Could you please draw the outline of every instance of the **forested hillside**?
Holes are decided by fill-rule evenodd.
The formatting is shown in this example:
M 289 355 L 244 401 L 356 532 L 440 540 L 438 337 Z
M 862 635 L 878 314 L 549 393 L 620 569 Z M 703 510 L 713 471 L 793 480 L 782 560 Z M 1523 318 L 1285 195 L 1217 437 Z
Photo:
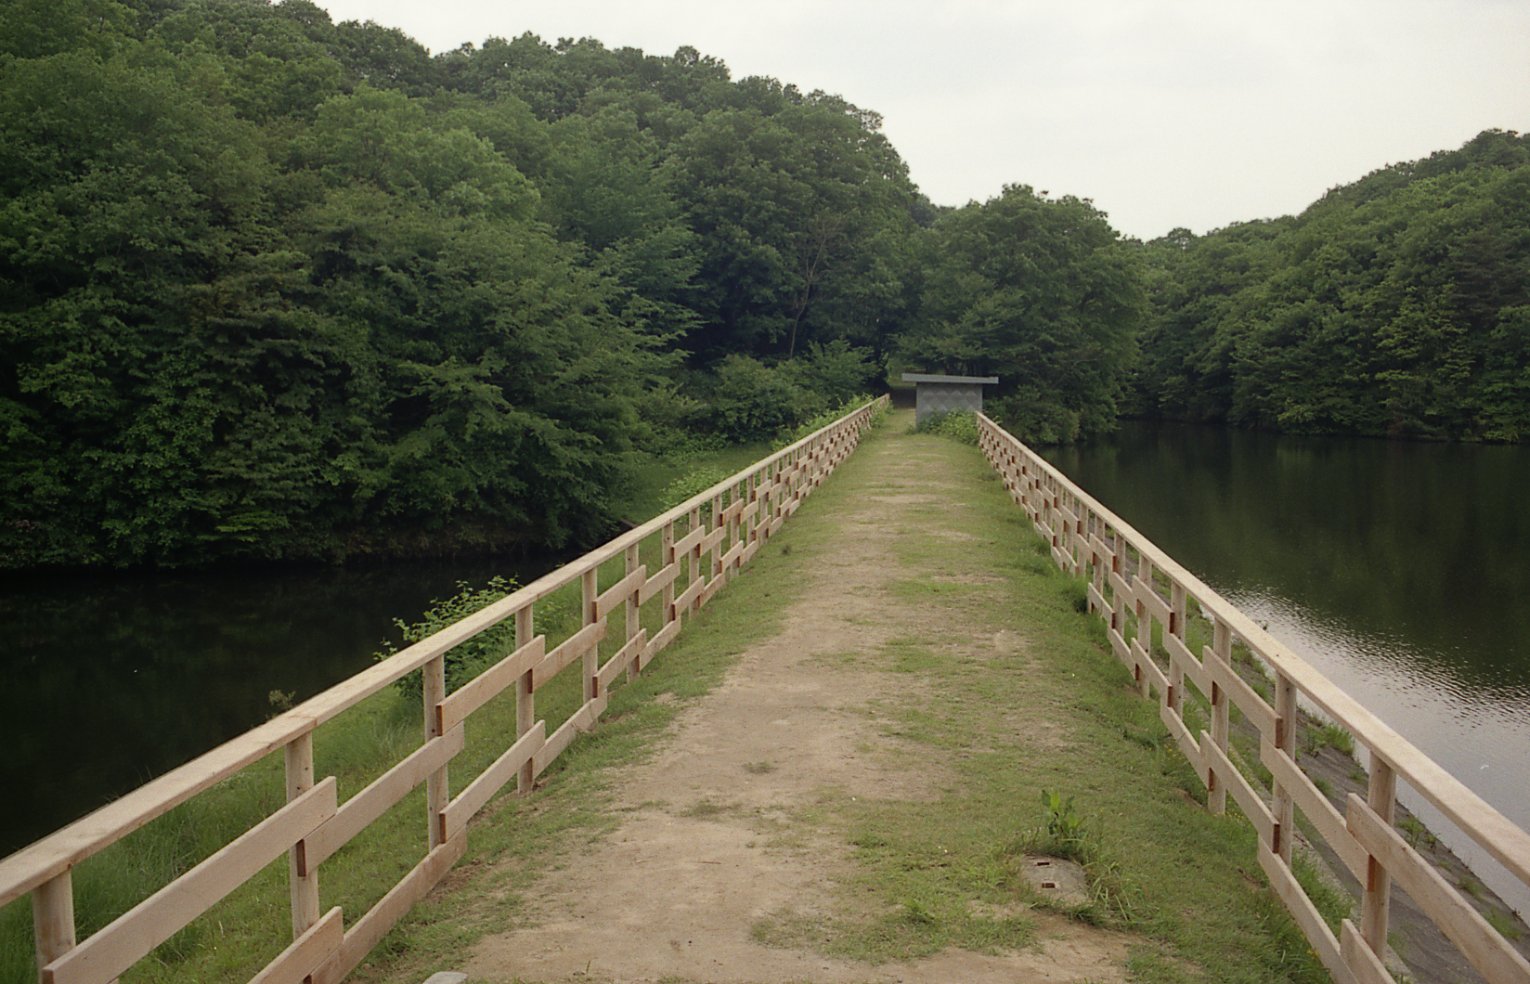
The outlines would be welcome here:
M 725 65 L 688 48 L 666 57 L 584 41 L 494 40 L 433 56 L 402 33 L 372 24 L 337 24 L 312 3 L 249 0 L 23 0 L 0 14 L 0 355 L 1 565 L 191 563 L 229 557 L 334 559 L 367 554 L 567 545 L 607 531 L 609 499 L 636 455 L 709 434 L 728 440 L 764 438 L 874 388 L 904 329 L 924 324 L 922 290 L 960 272 L 924 273 L 936 210 L 916 191 L 874 112 L 760 77 L 733 81 Z M 1036 215 L 1078 210 L 1018 193 Z M 1064 266 L 1078 250 L 1059 241 L 1041 248 Z M 1116 242 L 1102 218 L 1089 216 L 1093 239 Z
M 689 50 L 661 58 L 584 41 L 551 46 L 529 35 L 432 56 L 397 30 L 332 22 L 312 3 L 247 0 L 25 0 L 0 12 L 0 497 L 0 565 L 190 563 L 226 556 L 286 558 L 567 543 L 606 531 L 608 495 L 636 449 L 665 446 L 679 432 L 723 429 L 725 438 L 759 437 L 868 389 L 883 341 L 906 317 L 912 232 L 932 216 L 870 112 L 760 78 L 731 82 L 725 65 Z
M 1181 230 L 1145 246 L 1153 316 L 1142 338 L 1133 409 L 1138 413 L 1288 431 L 1519 441 L 1530 439 L 1530 137 L 1489 130 L 1458 149 L 1377 171 L 1357 182 L 1335 189 L 1297 217 L 1236 225 L 1199 238 Z
M 645 456 L 698 442 L 768 438 L 879 386 L 900 368 L 999 374 L 991 410 L 1028 440 L 1071 441 L 1110 431 L 1119 411 L 1262 427 L 1518 440 L 1530 435 L 1530 168 L 1526 138 L 1489 132 L 1462 150 L 1380 172 L 1331 194 L 1299 217 L 1141 243 L 1122 239 L 1089 201 L 1010 186 L 985 203 L 937 209 L 919 192 L 873 111 L 765 78 L 733 79 L 726 65 L 687 47 L 664 57 L 587 40 L 492 39 L 434 55 L 400 32 L 373 24 L 335 23 L 308 0 L 11 0 L 0 12 L 0 570 L 53 565 L 190 565 L 225 559 L 333 560 L 372 555 L 569 546 L 609 532 L 612 497 Z

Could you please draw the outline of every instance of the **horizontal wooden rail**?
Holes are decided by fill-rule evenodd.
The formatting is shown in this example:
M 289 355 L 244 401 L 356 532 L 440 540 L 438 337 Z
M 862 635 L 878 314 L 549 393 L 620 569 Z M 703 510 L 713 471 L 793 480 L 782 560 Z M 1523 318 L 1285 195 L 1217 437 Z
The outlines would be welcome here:
M 595 728 L 616 685 L 635 676 L 677 636 L 685 619 L 707 602 L 858 443 L 887 398 L 876 399 L 524 587 L 24 849 L 0 861 L 0 906 L 31 894 L 39 979 L 50 984 L 105 984 L 251 879 L 268 864 L 287 853 L 293 941 L 252 978 L 260 982 L 341 981 L 403 915 L 434 886 L 464 853 L 471 819 L 513 780 L 522 794 L 579 735 Z M 286 767 L 287 804 L 87 939 L 76 939 L 74 868 L 131 833 L 280 750 Z M 338 803 L 335 776 L 315 780 L 313 736 L 318 727 L 414 672 L 422 679 L 424 741 L 361 791 Z M 342 908 L 321 909 L 319 877 L 322 865 L 422 784 L 425 788 L 428 852 L 380 901 L 348 925 Z M 494 759 L 453 798 L 448 767 L 465 748 L 475 712 L 514 690 L 515 734 L 493 737 Z M 498 661 L 448 694 L 444 659 L 453 648 L 512 618 L 516 645 Z M 536 603 L 576 584 L 581 595 L 580 626 L 554 646 L 533 628 Z M 536 715 L 537 691 L 560 672 L 578 665 L 585 701 L 556 727 Z M 620 558 L 624 572 L 601 590 L 601 567 Z M 657 552 L 657 563 L 639 562 L 644 543 Z
M 1272 887 L 1337 982 L 1393 982 L 1384 963 L 1393 877 L 1490 984 L 1530 983 L 1530 964 L 1476 912 L 1468 899 L 1411 849 L 1393 827 L 1397 781 L 1400 777 L 1523 883 L 1530 887 L 1530 836 L 1250 618 L 993 421 L 979 413 L 979 444 L 1011 495 L 1050 544 L 1053 559 L 1064 571 L 1089 578 L 1089 610 L 1105 621 L 1112 650 L 1132 673 L 1144 698 L 1157 694 L 1161 719 L 1208 789 L 1208 808 L 1221 813 L 1229 793 L 1259 835 L 1258 860 Z M 1346 814 L 1334 807 L 1298 763 L 1299 695 L 1352 735 L 1371 754 L 1368 798 L 1352 797 Z M 1291 867 L 1298 811 L 1363 886 L 1359 927 L 1345 919 L 1336 937 L 1298 883 Z M 1235 764 L 1229 748 L 1229 711 L 1235 705 L 1259 737 L 1258 758 L 1271 774 L 1271 789 L 1265 794 Z M 1260 695 L 1232 664 L 1237 643 L 1274 676 L 1273 703 Z M 1192 602 L 1210 622 L 1214 640 L 1196 657 L 1187 642 L 1187 620 Z M 1207 704 L 1213 727 L 1193 735 L 1182 714 L 1185 697 L 1193 689 Z

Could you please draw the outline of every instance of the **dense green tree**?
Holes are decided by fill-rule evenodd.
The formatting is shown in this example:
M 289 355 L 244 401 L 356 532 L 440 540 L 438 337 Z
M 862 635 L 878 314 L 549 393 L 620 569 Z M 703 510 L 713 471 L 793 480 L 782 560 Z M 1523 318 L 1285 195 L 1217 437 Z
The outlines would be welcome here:
M 600 536 L 634 450 L 661 447 L 681 427 L 753 439 L 793 426 L 874 386 L 895 347 L 910 366 L 1000 375 L 996 412 L 1029 438 L 1066 441 L 1108 430 L 1118 409 L 1263 427 L 1525 440 L 1530 425 L 1530 143 L 1515 134 L 1486 132 L 1460 150 L 1385 169 L 1330 193 L 1299 217 L 1124 244 L 1086 199 L 1048 200 L 1018 186 L 983 204 L 942 211 L 919 193 L 873 112 L 765 77 L 733 80 L 726 64 L 686 47 L 664 57 L 587 39 L 494 38 L 435 56 L 400 32 L 371 23 L 335 23 L 311 0 L 18 0 L 0 7 L 0 498 L 0 567 L 64 564 L 195 564 L 229 558 L 336 558 L 368 553 L 555 546 Z
M 1383 169 L 1353 184 L 1335 189 L 1297 218 L 1231 227 L 1200 238 L 1180 234 L 1147 245 L 1154 313 L 1144 336 L 1132 407 L 1140 412 L 1282 430 L 1517 440 L 1530 436 L 1530 348 L 1524 335 L 1524 310 L 1530 302 L 1530 138 L 1489 130 L 1458 150 Z
M 23 0 L 0 11 L 0 435 L 0 564 L 191 564 L 228 557 L 294 558 L 522 545 L 544 547 L 597 536 L 608 528 L 607 504 L 635 447 L 653 444 L 658 429 L 694 424 L 753 435 L 761 423 L 747 414 L 697 413 L 696 397 L 723 391 L 704 364 L 727 350 L 739 357 L 724 371 L 774 394 L 769 427 L 788 426 L 864 388 L 874 369 L 865 349 L 821 340 L 867 337 L 866 309 L 908 292 L 887 255 L 905 254 L 911 186 L 871 117 L 826 96 L 801 97 L 768 79 L 735 86 L 723 64 L 687 48 L 665 58 L 588 41 L 492 40 L 434 58 L 403 34 L 372 24 L 335 24 L 308 0 L 69 0 L 45 6 Z M 761 166 L 731 168 L 723 198 L 761 203 L 743 234 L 780 255 L 742 332 L 682 376 L 682 346 L 716 336 L 715 303 L 732 271 L 705 239 L 711 221 L 685 181 L 690 143 L 743 118 L 767 123 L 749 138 Z
M 1024 438 L 1047 442 L 1070 441 L 1112 429 L 1125 371 L 1134 351 L 1134 338 L 1145 304 L 1135 257 L 1092 204 L 1076 198 L 1045 199 L 1024 186 L 1007 186 L 999 197 L 951 212 L 938 221 L 925 249 L 926 282 L 919 322 L 902 340 L 903 360 L 923 370 L 1001 377 L 994 412 Z
M 685 137 L 672 160 L 678 188 L 703 245 L 699 310 L 705 326 L 691 346 L 702 354 L 739 350 L 792 356 L 806 341 L 843 337 L 869 344 L 896 329 L 903 314 L 914 197 L 904 166 L 879 132 L 880 120 L 835 98 L 816 93 L 806 97 L 769 79 L 752 79 L 740 85 L 739 99 L 747 105 L 708 112 Z

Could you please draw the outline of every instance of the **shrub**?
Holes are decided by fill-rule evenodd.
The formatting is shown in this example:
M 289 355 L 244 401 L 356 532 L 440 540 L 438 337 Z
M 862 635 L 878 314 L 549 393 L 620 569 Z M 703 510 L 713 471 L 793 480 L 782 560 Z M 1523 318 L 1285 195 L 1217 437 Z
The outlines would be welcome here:
M 852 397 L 840 405 L 826 409 L 803 421 L 789 431 L 782 433 L 776 442 L 777 448 L 785 447 L 832 423 L 873 399 L 869 394 L 862 393 Z
M 953 411 L 928 415 L 914 427 L 916 432 L 936 434 L 954 439 L 963 443 L 975 446 L 978 444 L 979 433 L 975 415 L 969 412 Z
M 662 496 L 662 507 L 666 510 L 685 501 L 728 478 L 731 473 L 716 465 L 702 465 L 675 479 L 666 486 Z
M 994 400 L 990 414 L 1011 432 L 1024 441 L 1034 444 L 1066 444 L 1076 442 L 1085 431 L 1084 422 L 1077 411 L 1052 402 L 1040 393 L 1022 391 Z M 1101 423 L 1092 429 L 1099 433 L 1108 432 L 1112 427 L 1107 423 Z
M 795 382 L 796 371 L 788 366 L 769 366 L 749 356 L 735 354 L 727 357 L 716 368 L 711 387 L 711 423 L 714 429 L 731 441 L 765 440 L 821 410 L 824 401 Z
M 783 364 L 800 386 L 830 405 L 845 405 L 866 391 L 877 373 L 870 350 L 852 347 L 842 338 L 823 345 L 813 343 L 805 354 L 790 362 Z
M 394 619 L 406 646 L 420 641 L 509 595 L 518 587 L 514 580 L 496 576 L 477 589 L 464 581 L 457 582 L 457 593 L 445 599 L 434 600 L 417 622 Z M 507 620 L 482 632 L 445 653 L 447 691 L 451 691 L 495 660 L 509 653 L 514 647 L 514 620 Z M 399 680 L 397 685 L 402 692 L 418 700 L 422 692 L 422 675 L 417 671 Z M 395 654 L 399 647 L 388 641 L 374 658 L 381 661 Z

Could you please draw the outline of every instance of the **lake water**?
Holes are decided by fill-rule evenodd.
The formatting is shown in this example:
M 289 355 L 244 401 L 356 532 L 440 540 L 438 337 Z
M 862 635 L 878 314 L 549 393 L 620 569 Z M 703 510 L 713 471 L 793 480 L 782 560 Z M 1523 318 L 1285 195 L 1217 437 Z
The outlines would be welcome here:
M 274 712 L 268 695 L 279 689 L 300 701 L 363 669 L 386 640 L 400 640 L 392 619 L 416 620 L 432 600 L 455 594 L 458 579 L 481 586 L 491 575 L 521 575 L 522 584 L 557 564 L 481 559 L 403 563 L 356 569 L 246 569 L 177 574 L 63 574 L 0 578 L 0 622 L 6 643 L 0 659 L 0 721 L 4 721 L 5 755 L 0 761 L 0 785 L 28 809 L 0 810 L 0 857 L 263 721 Z
M 1043 450 L 1045 456 L 1104 504 L 1308 659 L 1316 667 L 1522 827 L 1530 828 L 1530 448 L 1277 436 L 1193 425 L 1129 422 L 1112 440 L 1082 447 Z M 1530 895 L 1477 851 L 1461 849 L 1464 838 L 1408 789 L 1403 799 L 1496 890 L 1524 913 L 1530 913 Z

